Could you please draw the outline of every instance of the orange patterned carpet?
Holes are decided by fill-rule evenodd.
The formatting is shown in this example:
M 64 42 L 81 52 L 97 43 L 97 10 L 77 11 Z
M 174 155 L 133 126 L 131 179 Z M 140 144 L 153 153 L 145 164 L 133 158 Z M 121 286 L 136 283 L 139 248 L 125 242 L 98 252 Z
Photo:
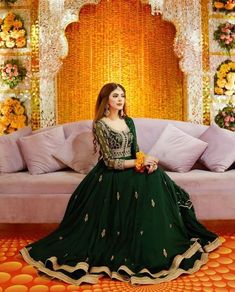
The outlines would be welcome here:
M 175 292 L 198 291 L 202 291 L 209 292 L 213 291 L 220 292 L 235 292 L 235 232 L 222 227 L 221 231 L 213 229 L 222 237 L 223 245 L 209 255 L 209 260 L 207 264 L 201 268 L 201 270 L 192 275 L 188 275 L 182 276 L 175 280 L 170 282 L 156 285 L 132 286 L 128 284 L 117 281 L 113 281 L 106 277 L 101 279 L 98 284 L 94 285 L 85 284 L 80 286 L 70 285 L 57 280 L 51 280 L 47 278 L 38 276 L 36 270 L 24 262 L 18 252 L 18 250 L 27 244 L 40 238 L 48 233 L 48 228 L 42 229 L 36 227 L 22 231 L 21 227 L 0 229 L 0 292 L 56 292 L 69 291 L 98 292 L 119 292 L 134 291 L 138 292 L 167 291 Z

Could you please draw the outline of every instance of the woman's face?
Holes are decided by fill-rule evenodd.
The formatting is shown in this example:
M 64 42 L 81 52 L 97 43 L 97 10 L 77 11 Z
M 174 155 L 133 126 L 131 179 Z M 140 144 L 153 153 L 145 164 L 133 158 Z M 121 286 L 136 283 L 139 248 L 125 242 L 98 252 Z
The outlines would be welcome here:
M 111 110 L 122 110 L 124 106 L 125 102 L 125 94 L 121 88 L 118 87 L 110 93 L 109 98 L 108 104 L 109 104 Z

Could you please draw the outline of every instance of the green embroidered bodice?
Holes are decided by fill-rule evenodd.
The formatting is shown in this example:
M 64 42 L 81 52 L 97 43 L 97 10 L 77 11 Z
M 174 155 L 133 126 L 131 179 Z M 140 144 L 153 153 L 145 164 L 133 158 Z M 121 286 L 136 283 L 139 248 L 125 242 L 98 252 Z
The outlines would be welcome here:
M 101 157 L 102 157 L 105 163 L 108 168 L 120 169 L 124 169 L 124 164 L 125 158 L 136 157 L 135 154 L 138 150 L 138 146 L 136 140 L 136 135 L 134 123 L 132 119 L 128 117 L 125 117 L 125 121 L 129 129 L 123 131 L 119 131 L 112 128 L 108 125 L 102 120 L 96 121 L 93 126 L 93 131 L 96 138 L 100 146 Z

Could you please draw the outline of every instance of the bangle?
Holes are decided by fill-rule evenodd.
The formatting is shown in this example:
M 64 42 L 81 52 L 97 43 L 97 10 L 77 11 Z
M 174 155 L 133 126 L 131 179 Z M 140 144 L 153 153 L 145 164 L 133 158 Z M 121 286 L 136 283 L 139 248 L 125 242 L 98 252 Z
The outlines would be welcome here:
M 144 152 L 140 151 L 138 152 L 136 152 L 135 170 L 138 172 L 144 172 L 145 169 L 144 162 L 145 155 Z

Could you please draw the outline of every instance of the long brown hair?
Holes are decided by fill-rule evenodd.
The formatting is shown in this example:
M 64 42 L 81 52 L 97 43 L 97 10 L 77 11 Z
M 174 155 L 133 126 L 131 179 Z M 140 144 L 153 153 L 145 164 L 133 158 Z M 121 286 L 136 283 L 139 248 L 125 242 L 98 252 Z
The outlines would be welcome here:
M 104 115 L 106 105 L 108 104 L 109 96 L 111 93 L 113 91 L 118 88 L 118 87 L 122 89 L 124 93 L 125 96 L 126 94 L 125 88 L 120 84 L 116 83 L 106 83 L 101 89 L 97 98 L 95 109 L 95 114 L 94 121 L 96 121 L 102 118 Z M 123 117 L 126 116 L 126 104 L 124 104 L 123 111 Z M 119 116 L 122 117 L 121 115 L 121 111 L 119 111 Z

